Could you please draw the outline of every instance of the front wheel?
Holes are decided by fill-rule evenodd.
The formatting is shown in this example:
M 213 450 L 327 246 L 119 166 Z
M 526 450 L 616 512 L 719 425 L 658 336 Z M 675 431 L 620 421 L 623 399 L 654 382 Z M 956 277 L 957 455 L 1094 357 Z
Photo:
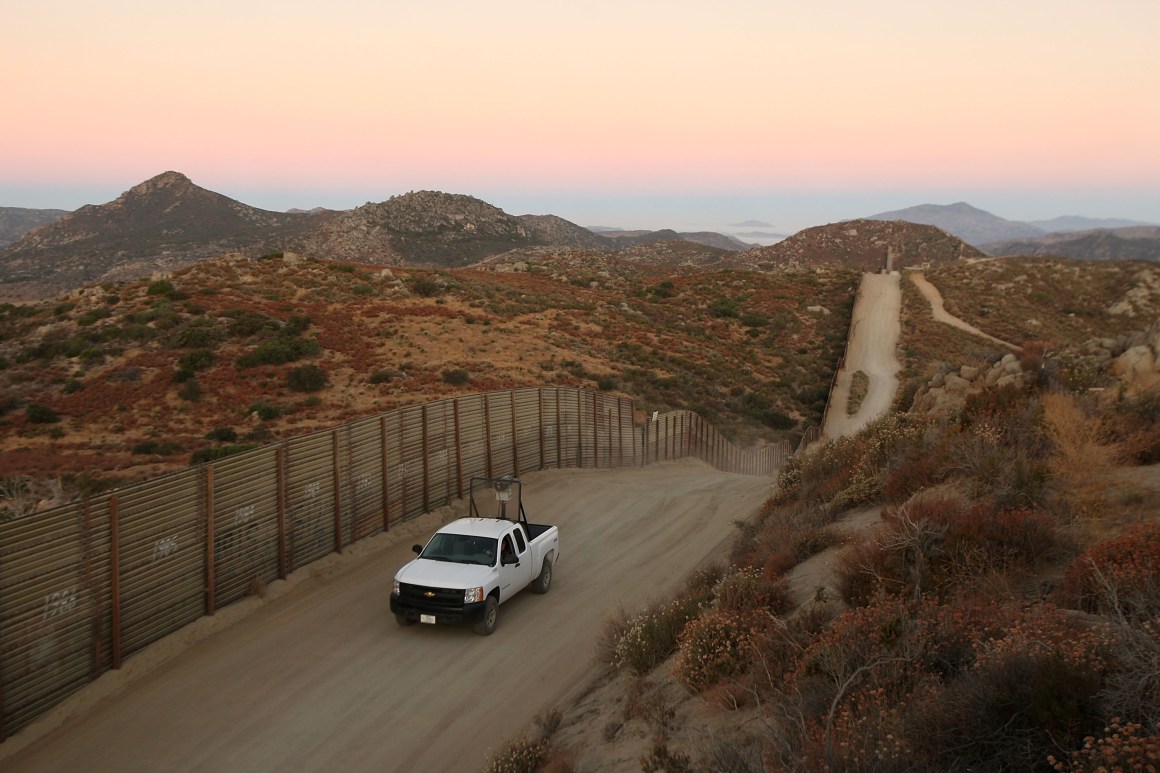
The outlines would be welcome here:
M 543 564 L 541 572 L 532 585 L 532 589 L 535 593 L 542 594 L 547 593 L 550 587 L 552 578 L 552 566 L 550 558 L 545 558 Z
M 481 636 L 487 636 L 492 634 L 495 630 L 498 616 L 498 602 L 495 596 L 489 596 L 485 602 L 484 613 L 482 619 L 478 622 L 474 624 L 474 631 Z

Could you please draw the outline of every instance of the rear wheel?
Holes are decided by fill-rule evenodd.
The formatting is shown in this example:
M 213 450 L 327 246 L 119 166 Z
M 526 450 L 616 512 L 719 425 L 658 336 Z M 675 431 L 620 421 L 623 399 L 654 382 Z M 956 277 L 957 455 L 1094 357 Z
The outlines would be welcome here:
M 545 558 L 543 564 L 541 572 L 532 585 L 532 589 L 535 593 L 542 594 L 547 593 L 550 587 L 552 578 L 552 564 L 550 558 Z
M 485 602 L 483 618 L 478 622 L 474 624 L 474 629 L 477 634 L 484 636 L 490 635 L 495 631 L 498 615 L 498 602 L 495 596 L 489 596 Z

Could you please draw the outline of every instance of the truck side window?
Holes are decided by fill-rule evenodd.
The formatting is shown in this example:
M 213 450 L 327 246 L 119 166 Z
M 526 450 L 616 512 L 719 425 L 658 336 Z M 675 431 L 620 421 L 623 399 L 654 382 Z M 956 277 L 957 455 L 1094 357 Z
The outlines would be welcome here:
M 503 539 L 501 553 L 501 560 L 509 556 L 515 556 L 512 546 L 510 535 L 505 535 Z
M 518 529 L 514 532 L 515 536 L 516 545 L 518 553 L 522 554 L 525 551 L 526 547 L 523 535 L 522 530 Z

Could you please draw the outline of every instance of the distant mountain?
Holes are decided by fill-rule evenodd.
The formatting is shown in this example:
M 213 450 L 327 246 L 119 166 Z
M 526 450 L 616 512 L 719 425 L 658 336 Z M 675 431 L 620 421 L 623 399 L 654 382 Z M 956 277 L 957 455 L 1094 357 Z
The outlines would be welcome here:
M 984 245 L 985 251 L 992 255 L 1007 256 L 1015 255 L 1028 256 L 1055 256 L 1086 260 L 1141 260 L 1160 261 L 1160 226 L 1133 226 L 1119 229 L 1099 229 L 1070 233 L 1057 233 L 1030 239 L 1005 241 Z
M 893 269 L 983 256 L 979 250 L 933 226 L 901 221 L 860 219 L 805 229 L 774 245 L 739 253 L 738 265 L 760 269 L 793 268 L 838 264 L 869 271 L 882 270 L 889 256 Z
M 690 241 L 705 246 L 731 251 L 745 250 L 752 246 L 730 235 L 713 232 L 677 232 L 671 229 L 651 230 L 623 230 L 603 229 L 599 232 L 600 236 L 610 240 L 613 248 L 620 249 L 654 242 L 680 240 Z
M 1044 231 L 1030 224 L 1007 220 L 963 202 L 948 205 L 926 204 L 870 216 L 870 220 L 894 220 L 935 226 L 977 247 L 987 243 L 1040 236 Z
M 773 224 L 758 220 L 747 220 L 742 222 L 730 224 L 730 227 L 743 228 L 774 228 Z
M 263 247 L 305 230 L 317 216 L 262 211 L 199 187 L 182 174 L 168 171 L 137 185 L 111 203 L 86 206 L 32 231 L 0 252 L 0 283 L 31 283 L 43 289 L 58 291 L 104 280 L 145 276 L 156 270 L 172 270 L 204 258 Z
M 33 209 L 10 207 L 0 207 L 0 249 L 19 240 L 23 235 L 37 227 L 51 223 L 68 214 L 67 210 L 49 209 Z
M 1046 233 L 1066 233 L 1102 229 L 1108 230 L 1126 228 L 1138 226 L 1150 226 L 1155 224 L 1115 218 L 1093 218 L 1078 216 L 1061 216 L 1048 220 L 1026 221 L 1031 225 L 1041 229 Z

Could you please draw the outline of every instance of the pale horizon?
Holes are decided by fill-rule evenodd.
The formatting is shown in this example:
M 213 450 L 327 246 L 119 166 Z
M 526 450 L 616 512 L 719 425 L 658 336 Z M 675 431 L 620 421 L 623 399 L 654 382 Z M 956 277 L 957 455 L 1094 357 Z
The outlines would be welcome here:
M 0 55 L 7 78 L 5 140 L 0 146 L 0 206 L 66 209 L 111 201 L 127 189 L 167 169 L 182 172 L 200 186 L 261 209 L 352 208 L 420 188 L 472 195 L 514 214 L 555 214 L 582 225 L 657 228 L 762 220 L 781 232 L 913 206 L 964 201 L 1009 220 L 1041 220 L 1064 215 L 1160 222 L 1160 51 L 1152 37 L 1160 25 L 1160 4 L 1135 0 L 945 4 L 892 0 L 873 4 L 835 0 L 798 7 L 744 0 L 702 7 L 603 0 L 567 8 L 510 0 L 484 5 L 454 0 L 435 5 L 280 2 L 182 2 L 148 6 L 117 0 L 99 5 L 53 0 L 0 10 L 7 34 Z

